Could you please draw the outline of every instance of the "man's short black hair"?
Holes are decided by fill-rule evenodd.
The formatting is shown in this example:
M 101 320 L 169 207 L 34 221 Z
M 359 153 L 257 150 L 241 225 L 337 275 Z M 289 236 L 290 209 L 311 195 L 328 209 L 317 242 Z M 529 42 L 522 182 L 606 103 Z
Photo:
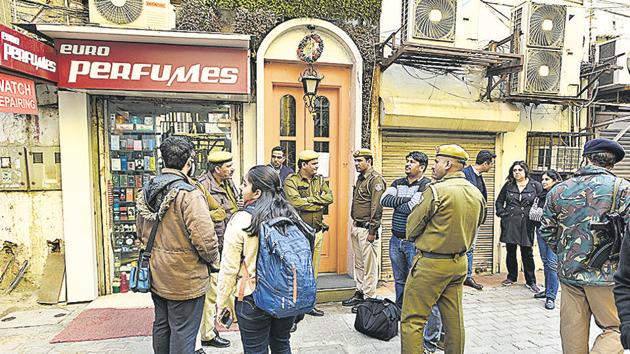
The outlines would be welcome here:
M 486 162 L 491 162 L 493 158 L 494 159 L 496 158 L 496 154 L 488 150 L 482 150 L 477 154 L 476 159 L 476 163 L 477 165 L 481 165 Z
M 406 159 L 411 158 L 416 161 L 422 166 L 427 167 L 428 165 L 428 157 L 425 153 L 417 151 L 413 151 L 409 153 L 408 153 L 406 157 Z
M 175 136 L 171 136 L 163 140 L 159 148 L 163 159 L 164 167 L 180 170 L 185 166 L 188 160 L 192 155 L 195 147 L 188 137 Z
M 283 157 L 285 157 L 287 156 L 286 149 L 284 147 L 280 146 L 276 146 L 271 149 L 272 155 L 274 151 L 279 151 L 283 153 Z

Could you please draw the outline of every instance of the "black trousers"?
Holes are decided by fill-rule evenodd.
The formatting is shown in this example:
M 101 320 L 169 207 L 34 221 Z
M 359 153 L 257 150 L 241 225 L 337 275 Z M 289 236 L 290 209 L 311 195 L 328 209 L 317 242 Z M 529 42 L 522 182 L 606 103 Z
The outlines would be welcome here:
M 517 247 L 520 247 L 521 259 L 523 266 L 526 282 L 526 284 L 531 285 L 536 284 L 535 271 L 535 267 L 532 247 L 520 246 L 516 244 L 507 243 L 506 246 L 507 252 L 506 259 L 508 274 L 507 278 L 516 283 L 518 276 L 518 264 L 516 254 Z
M 155 309 L 155 319 L 153 325 L 153 349 L 156 354 L 192 354 L 195 350 L 195 341 L 200 326 L 203 310 L 205 296 L 201 296 L 197 298 L 183 301 L 169 300 L 152 293 L 152 297 Z
M 275 318 L 256 306 L 251 295 L 243 298 L 243 301 L 235 300 L 235 310 L 238 321 L 243 349 L 244 354 L 268 354 L 270 349 L 272 354 L 291 354 L 290 341 L 290 330 L 294 321 L 295 317 L 281 318 Z

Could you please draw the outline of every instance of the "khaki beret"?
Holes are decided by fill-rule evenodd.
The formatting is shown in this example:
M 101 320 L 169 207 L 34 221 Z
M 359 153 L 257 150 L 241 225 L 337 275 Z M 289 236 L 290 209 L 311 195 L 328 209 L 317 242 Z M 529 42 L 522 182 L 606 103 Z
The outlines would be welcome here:
M 208 162 L 215 164 L 219 164 L 227 162 L 232 160 L 234 158 L 233 157 L 232 153 L 225 151 L 213 151 L 208 154 Z
M 320 158 L 319 157 L 319 153 L 315 151 L 311 150 L 304 150 L 298 154 L 298 160 L 305 161 L 309 161 Z
M 469 155 L 461 146 L 453 144 L 447 145 L 441 145 L 436 148 L 436 156 L 443 156 L 461 160 L 465 162 L 469 159 Z
M 373 152 L 369 149 L 365 148 L 363 148 L 356 150 L 353 154 L 353 155 L 355 158 L 360 157 L 371 157 L 373 156 Z

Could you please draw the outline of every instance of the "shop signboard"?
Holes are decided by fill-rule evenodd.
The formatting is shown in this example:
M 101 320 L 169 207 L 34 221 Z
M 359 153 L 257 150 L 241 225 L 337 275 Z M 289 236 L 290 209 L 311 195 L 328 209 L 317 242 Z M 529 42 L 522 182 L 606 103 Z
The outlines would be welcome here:
M 58 53 L 59 87 L 66 88 L 147 91 L 208 93 L 247 94 L 249 77 L 248 72 L 248 50 L 240 48 L 213 47 L 120 42 L 65 40 L 56 40 L 55 46 Z
M 34 81 L 0 73 L 0 112 L 6 112 L 18 114 L 37 114 L 37 105 Z
M 54 48 L 0 24 L 0 67 L 14 71 L 26 74 L 53 82 L 57 82 L 57 72 L 56 53 Z

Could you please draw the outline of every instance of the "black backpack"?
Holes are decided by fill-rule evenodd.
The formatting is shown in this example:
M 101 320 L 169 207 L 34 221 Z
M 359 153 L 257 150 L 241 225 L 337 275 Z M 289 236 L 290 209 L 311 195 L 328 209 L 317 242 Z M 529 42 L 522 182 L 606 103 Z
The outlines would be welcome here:
M 401 319 L 401 311 L 395 303 L 388 299 L 377 299 L 369 298 L 357 306 L 357 312 L 354 326 L 356 330 L 368 336 L 382 340 L 387 341 L 398 335 L 398 326 Z

